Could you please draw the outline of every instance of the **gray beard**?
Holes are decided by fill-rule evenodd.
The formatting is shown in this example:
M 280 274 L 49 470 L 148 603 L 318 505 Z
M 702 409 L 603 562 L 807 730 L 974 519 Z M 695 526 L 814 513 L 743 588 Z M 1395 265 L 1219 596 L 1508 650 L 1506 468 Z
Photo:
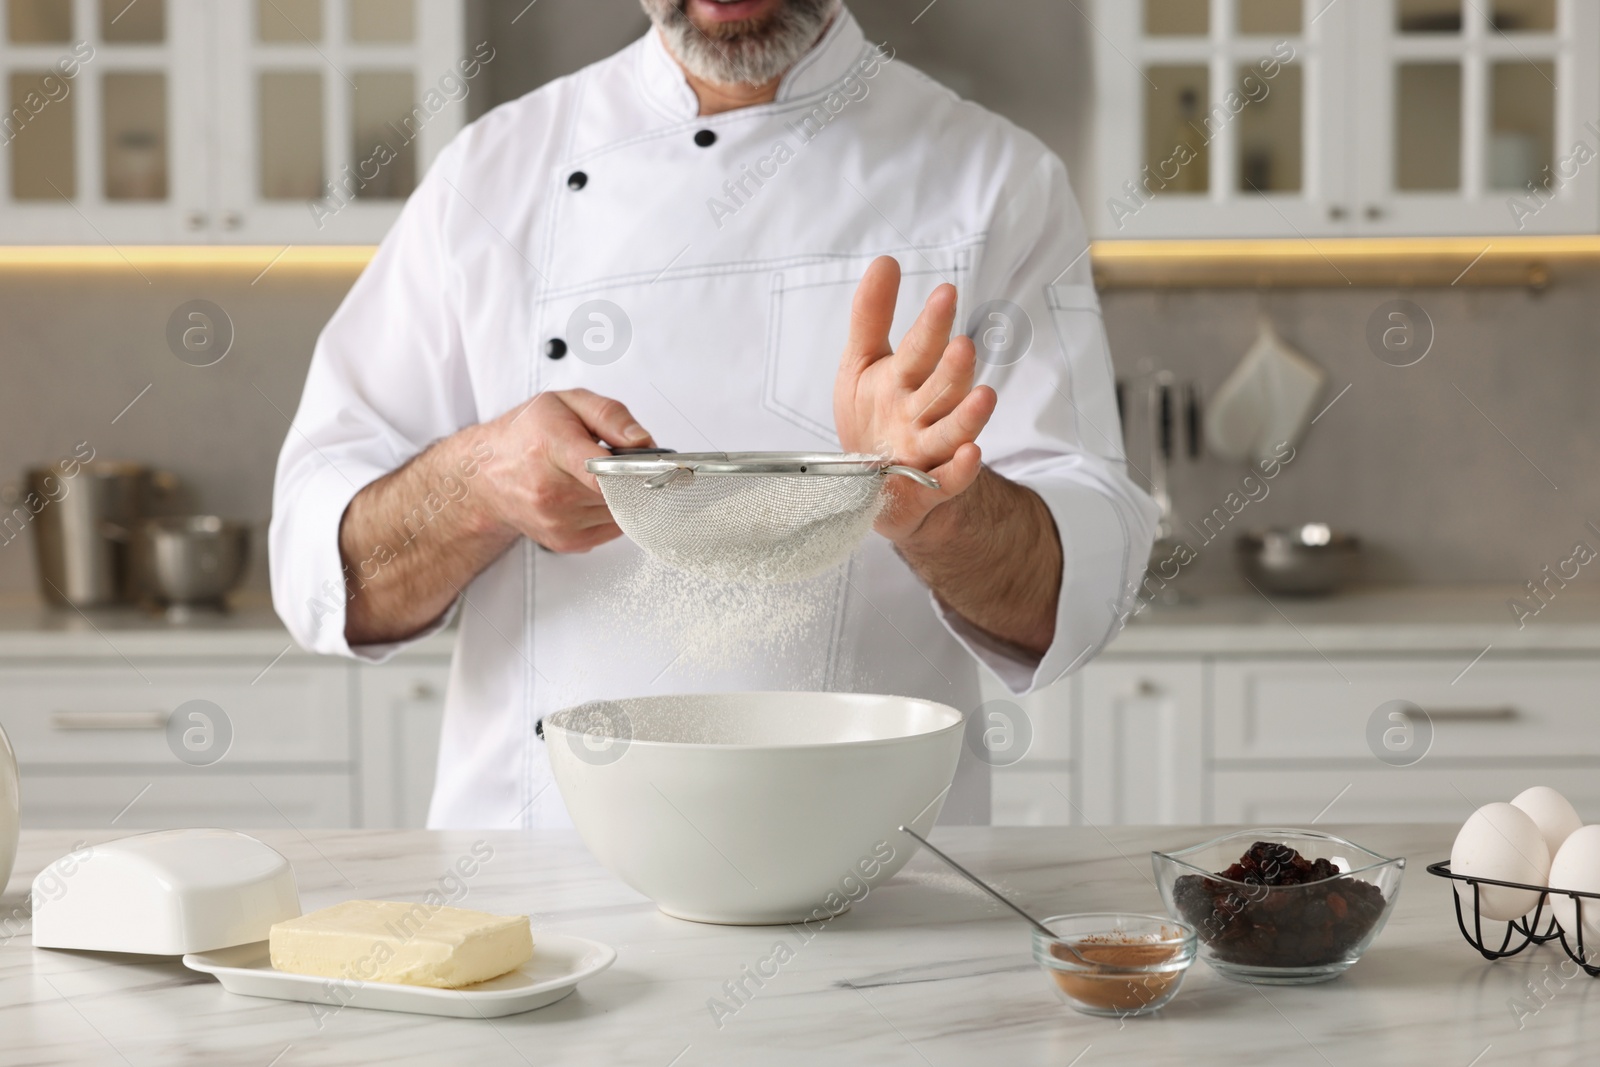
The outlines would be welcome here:
M 641 0 L 645 12 L 663 35 L 670 50 L 689 72 L 703 80 L 724 84 L 764 84 L 783 74 L 813 46 L 842 5 L 842 0 L 786 0 L 776 14 L 759 23 L 739 22 L 728 24 L 723 32 L 710 37 L 693 24 L 683 10 L 684 0 Z

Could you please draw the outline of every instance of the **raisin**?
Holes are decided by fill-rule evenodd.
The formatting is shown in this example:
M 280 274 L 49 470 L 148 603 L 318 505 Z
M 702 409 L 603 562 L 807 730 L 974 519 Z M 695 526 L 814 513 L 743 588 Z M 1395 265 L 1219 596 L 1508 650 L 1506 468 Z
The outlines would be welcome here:
M 1174 882 L 1173 899 L 1179 915 L 1198 929 L 1200 937 L 1221 961 L 1254 966 L 1313 966 L 1337 961 L 1368 934 L 1382 913 L 1385 903 L 1379 887 L 1345 875 L 1327 859 L 1308 860 L 1282 842 L 1256 842 L 1233 864 L 1217 875 L 1222 881 L 1197 875 L 1182 875 Z

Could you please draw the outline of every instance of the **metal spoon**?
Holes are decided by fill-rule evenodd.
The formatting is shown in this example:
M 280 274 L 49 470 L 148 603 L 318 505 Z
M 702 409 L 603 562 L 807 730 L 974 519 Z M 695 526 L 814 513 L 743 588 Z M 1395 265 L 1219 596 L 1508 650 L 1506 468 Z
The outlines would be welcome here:
M 914 831 L 903 825 L 897 828 L 916 839 L 928 850 L 983 891 L 1027 921 L 1037 930 L 1053 941 L 1059 940 L 1059 936 L 1052 931 L 1041 922 L 1023 910 L 995 889 L 973 874 L 957 862 Z

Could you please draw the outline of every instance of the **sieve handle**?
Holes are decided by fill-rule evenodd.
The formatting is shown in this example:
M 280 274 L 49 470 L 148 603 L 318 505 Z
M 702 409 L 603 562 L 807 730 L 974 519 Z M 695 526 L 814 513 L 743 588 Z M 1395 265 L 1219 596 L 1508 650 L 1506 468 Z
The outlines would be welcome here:
M 889 465 L 882 468 L 882 474 L 894 474 L 906 477 L 927 488 L 938 490 L 941 484 L 930 475 L 920 470 L 905 465 Z

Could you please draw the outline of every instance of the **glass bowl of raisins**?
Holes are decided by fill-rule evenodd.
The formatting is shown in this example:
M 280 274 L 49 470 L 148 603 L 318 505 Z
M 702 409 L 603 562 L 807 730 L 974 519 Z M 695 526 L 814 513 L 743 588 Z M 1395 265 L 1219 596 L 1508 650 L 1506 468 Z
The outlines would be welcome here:
M 1233 833 L 1176 852 L 1152 852 L 1154 872 L 1169 914 L 1196 928 L 1200 957 L 1225 978 L 1260 984 L 1307 984 L 1333 979 L 1354 964 L 1382 930 L 1397 899 L 1405 865 L 1404 858 L 1387 857 L 1330 834 L 1293 829 L 1253 829 Z

